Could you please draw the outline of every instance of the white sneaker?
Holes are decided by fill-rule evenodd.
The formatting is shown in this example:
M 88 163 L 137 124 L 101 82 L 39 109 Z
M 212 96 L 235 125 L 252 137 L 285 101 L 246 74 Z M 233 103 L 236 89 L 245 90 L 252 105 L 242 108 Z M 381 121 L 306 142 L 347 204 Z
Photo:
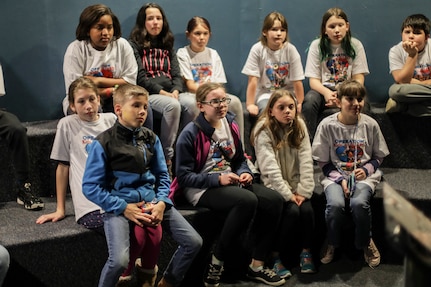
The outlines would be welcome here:
M 377 248 L 372 239 L 371 238 L 368 246 L 364 248 L 364 258 L 367 264 L 372 268 L 373 268 L 377 267 L 380 263 L 380 254 Z
M 392 113 L 399 112 L 401 108 L 399 103 L 390 98 L 389 98 L 386 104 L 385 112 L 388 113 Z

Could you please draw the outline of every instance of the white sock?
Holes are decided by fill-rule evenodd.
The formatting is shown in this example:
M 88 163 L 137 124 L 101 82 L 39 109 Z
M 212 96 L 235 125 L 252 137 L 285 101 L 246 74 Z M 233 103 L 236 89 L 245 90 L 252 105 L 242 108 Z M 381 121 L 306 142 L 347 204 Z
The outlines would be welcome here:
M 263 266 L 261 266 L 253 267 L 251 263 L 249 266 L 254 272 L 257 272 L 263 269 Z
M 215 265 L 222 266 L 224 265 L 224 261 L 222 261 L 218 259 L 213 255 L 212 254 L 212 258 L 211 263 Z

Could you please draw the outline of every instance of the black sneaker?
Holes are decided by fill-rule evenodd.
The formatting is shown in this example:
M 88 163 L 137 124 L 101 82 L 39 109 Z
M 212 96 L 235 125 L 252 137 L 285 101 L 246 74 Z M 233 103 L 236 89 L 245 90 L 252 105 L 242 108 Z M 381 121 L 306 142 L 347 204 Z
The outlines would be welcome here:
M 223 266 L 213 264 L 209 264 L 204 281 L 204 285 L 207 287 L 218 287 L 219 285 L 221 276 L 224 269 L 223 270 Z
M 280 278 L 280 276 L 276 274 L 273 270 L 265 267 L 261 269 L 258 271 L 254 271 L 249 266 L 248 268 L 247 277 L 253 280 L 259 281 L 271 286 L 280 286 L 286 283 L 285 279 Z
M 44 204 L 40 197 L 34 194 L 31 189 L 31 184 L 29 183 L 25 183 L 25 184 L 18 187 L 18 190 L 17 203 L 24 206 L 25 209 L 30 210 L 39 210 L 44 208 Z

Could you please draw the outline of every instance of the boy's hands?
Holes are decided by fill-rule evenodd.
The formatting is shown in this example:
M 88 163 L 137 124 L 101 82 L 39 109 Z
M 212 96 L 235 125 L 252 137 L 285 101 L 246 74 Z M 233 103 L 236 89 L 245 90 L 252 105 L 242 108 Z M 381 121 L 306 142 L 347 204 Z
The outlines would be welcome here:
M 138 225 L 142 227 L 143 227 L 144 223 L 146 225 L 153 226 L 154 224 L 152 223 L 155 217 L 151 214 L 142 212 L 142 206 L 145 202 L 143 200 L 142 202 L 136 203 L 129 203 L 123 213 L 126 218 Z M 153 207 L 150 207 L 145 209 L 149 211 L 150 213 Z
M 416 42 L 407 40 L 408 41 L 403 41 L 402 44 L 403 49 L 408 53 L 410 57 L 415 57 L 417 55 L 418 51 L 418 46 Z
M 142 205 L 143 206 L 145 202 L 143 201 L 138 203 L 129 203 L 123 213 L 126 218 L 138 225 L 142 227 L 145 225 L 150 226 L 156 226 L 163 220 L 163 216 L 164 212 L 166 206 L 164 202 L 160 201 L 156 204 L 149 206 L 145 207 L 145 213 L 142 209 Z

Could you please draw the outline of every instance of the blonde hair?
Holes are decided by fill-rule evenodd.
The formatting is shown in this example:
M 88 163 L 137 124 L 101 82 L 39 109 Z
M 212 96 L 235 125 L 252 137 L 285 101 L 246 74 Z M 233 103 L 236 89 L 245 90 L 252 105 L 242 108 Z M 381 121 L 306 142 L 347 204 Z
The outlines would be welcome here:
M 148 99 L 149 94 L 147 90 L 143 87 L 131 84 L 124 84 L 115 90 L 113 97 L 113 104 L 120 104 L 120 105 L 124 104 L 126 100 L 128 100 L 133 97 L 140 96 L 144 96 Z
M 220 83 L 208 82 L 205 83 L 199 86 L 196 92 L 196 101 L 199 102 L 205 101 L 206 97 L 210 92 L 219 88 L 226 92 L 224 85 Z

